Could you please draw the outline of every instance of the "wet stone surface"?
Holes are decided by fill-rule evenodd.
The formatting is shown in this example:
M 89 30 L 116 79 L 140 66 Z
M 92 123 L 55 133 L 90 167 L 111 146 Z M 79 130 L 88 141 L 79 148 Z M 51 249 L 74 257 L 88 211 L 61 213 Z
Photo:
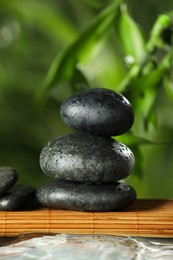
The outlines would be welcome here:
M 54 183 L 44 185 L 37 190 L 37 198 L 40 203 L 46 207 L 51 207 L 61 209 L 65 209 L 85 211 L 115 211 L 123 209 L 136 200 L 136 192 L 132 187 L 122 183 L 116 182 L 127 177 L 132 172 L 135 163 L 135 159 L 131 150 L 125 145 L 111 138 L 111 136 L 121 135 L 130 129 L 134 120 L 134 114 L 130 103 L 124 96 L 108 89 L 97 88 L 82 91 L 68 98 L 62 105 L 60 109 L 60 113 L 63 120 L 67 125 L 81 132 L 56 137 L 48 142 L 43 148 L 40 155 L 40 164 L 41 168 L 45 174 L 55 179 Z
M 131 105 L 127 99 L 122 95 L 111 90 L 99 88 L 94 88 L 96 89 L 91 89 L 80 92 L 68 98 L 62 105 L 60 111 L 61 116 L 64 122 L 69 126 L 73 128 L 94 134 L 106 136 L 113 136 L 120 135 L 126 132 L 130 129 L 132 125 L 134 120 L 134 116 L 133 111 Z
M 2 166 L 4 167 L 0 167 L 0 197 L 7 191 L 12 187 L 14 186 L 18 179 L 18 175 L 17 170 L 12 167 L 6 166 Z
M 10 211 L 15 210 L 23 206 L 33 198 L 34 198 L 36 190 L 32 186 L 20 185 L 16 185 L 3 195 L 0 199 L 0 211 Z
M 130 186 L 126 184 L 122 183 L 106 184 L 93 184 L 75 183 L 57 182 L 52 183 L 44 185 L 38 189 L 36 195 L 39 202 L 46 207 L 61 209 L 77 210 L 82 211 L 115 211 L 120 210 L 128 206 L 135 201 L 136 197 L 136 193 L 134 189 Z
M 48 143 L 43 149 L 40 156 L 40 165 L 44 173 L 59 180 L 76 182 L 95 183 L 114 182 L 118 180 L 122 179 L 126 177 L 130 174 L 133 169 L 135 161 L 134 156 L 130 149 L 126 146 L 118 142 L 111 138 L 108 138 L 86 134 L 81 132 L 82 133 L 68 134 L 57 137 L 50 141 Z

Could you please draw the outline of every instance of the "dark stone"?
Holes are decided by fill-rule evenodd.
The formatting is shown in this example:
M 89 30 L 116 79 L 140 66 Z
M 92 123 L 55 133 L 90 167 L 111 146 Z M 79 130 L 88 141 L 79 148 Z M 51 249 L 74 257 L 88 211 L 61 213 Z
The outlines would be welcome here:
M 133 111 L 131 105 L 127 99 L 122 95 L 111 90 L 99 88 L 94 88 L 96 89 L 91 89 L 80 92 L 68 98 L 62 105 L 60 111 L 61 116 L 63 121 L 69 126 L 73 128 L 94 134 L 106 136 L 113 136 L 120 135 L 126 132 L 130 129 L 132 125 L 134 120 L 134 116 Z
M 16 170 L 16 169 L 13 168 L 8 166 L 3 166 L 5 167 L 0 167 L 0 197 L 7 191 L 12 187 L 14 186 L 18 179 L 18 174 Z
M 126 184 L 122 183 L 106 184 L 93 184 L 75 183 L 55 182 L 53 183 L 44 185 L 37 190 L 36 196 L 39 202 L 46 207 L 52 208 L 85 211 L 114 211 L 121 210 L 128 206 L 135 201 L 136 197 L 136 193 L 134 189 L 130 186 Z
M 33 198 L 34 198 L 36 190 L 33 187 L 24 185 L 17 185 L 12 188 L 7 192 L 5 193 L 3 197 L 0 198 L 0 211 L 8 211 L 15 210 L 19 208 L 24 205 L 26 206 L 27 202 L 28 202 Z
M 111 138 L 90 135 L 85 133 L 80 132 L 78 133 L 70 134 L 66 134 L 62 136 L 57 137 L 50 141 L 48 143 L 43 149 L 40 156 L 40 165 L 45 174 L 63 181 L 82 182 L 95 183 L 110 182 L 114 182 L 118 180 L 123 179 L 129 175 L 132 170 L 134 166 L 135 159 L 133 154 L 129 148 L 123 144 L 120 143 Z

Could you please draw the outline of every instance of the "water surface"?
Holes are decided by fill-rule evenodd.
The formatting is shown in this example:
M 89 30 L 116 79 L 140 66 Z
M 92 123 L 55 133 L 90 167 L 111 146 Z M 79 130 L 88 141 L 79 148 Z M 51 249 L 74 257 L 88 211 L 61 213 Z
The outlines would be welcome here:
M 122 237 L 102 235 L 74 235 L 58 234 L 53 236 L 45 236 L 28 239 L 27 240 L 5 246 L 0 247 L 0 259 L 16 260 L 37 259 L 46 259 L 81 260 L 133 260 L 150 260 L 154 259 L 161 260 L 173 260 L 173 239 L 165 239 L 126 237 Z

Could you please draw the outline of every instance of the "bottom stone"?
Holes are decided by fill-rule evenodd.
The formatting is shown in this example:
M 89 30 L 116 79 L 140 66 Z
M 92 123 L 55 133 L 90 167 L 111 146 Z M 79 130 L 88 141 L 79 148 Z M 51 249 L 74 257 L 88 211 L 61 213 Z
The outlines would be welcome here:
M 15 210 L 19 208 L 24 205 L 25 206 L 29 201 L 35 197 L 35 188 L 25 185 L 16 185 L 7 192 L 0 198 L 0 211 L 10 211 Z
M 128 206 L 135 201 L 136 197 L 136 193 L 134 189 L 130 186 L 126 184 L 117 182 L 109 184 L 92 184 L 64 182 L 54 182 L 40 187 L 37 191 L 36 196 L 38 200 L 43 206 L 52 208 L 85 211 L 114 211 L 121 210 Z

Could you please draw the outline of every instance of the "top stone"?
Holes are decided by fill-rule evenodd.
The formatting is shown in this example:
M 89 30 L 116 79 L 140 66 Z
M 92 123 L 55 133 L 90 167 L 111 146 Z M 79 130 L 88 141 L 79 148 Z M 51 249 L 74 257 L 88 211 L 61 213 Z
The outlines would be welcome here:
M 120 135 L 126 132 L 130 129 L 132 125 L 134 120 L 134 116 L 131 104 L 129 102 L 124 96 L 111 90 L 100 88 L 96 88 L 94 89 L 90 89 L 76 93 L 76 94 L 70 97 L 61 105 L 60 112 L 63 121 L 69 126 L 78 130 L 88 132 L 92 134 L 104 136 L 115 136 Z

